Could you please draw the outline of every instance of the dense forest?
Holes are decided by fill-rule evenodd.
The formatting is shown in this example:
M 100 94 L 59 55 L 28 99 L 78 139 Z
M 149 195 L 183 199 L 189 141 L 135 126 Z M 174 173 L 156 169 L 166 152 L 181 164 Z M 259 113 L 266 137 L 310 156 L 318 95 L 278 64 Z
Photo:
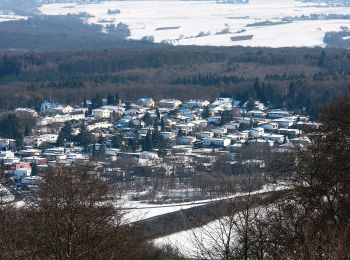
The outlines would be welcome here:
M 258 99 L 274 105 L 302 111 L 315 115 L 319 104 L 329 102 L 334 98 L 349 92 L 350 60 L 350 51 L 334 49 L 286 48 L 280 49 L 231 47 L 227 48 L 209 47 L 178 47 L 154 45 L 146 48 L 125 48 L 98 51 L 22 53 L 0 54 L 0 86 L 2 94 L 0 98 L 0 108 L 4 110 L 22 106 L 37 108 L 42 101 L 49 99 L 70 104 L 81 104 L 84 98 L 92 99 L 97 93 L 107 98 L 108 93 L 118 93 L 123 101 L 136 99 L 141 96 L 151 96 L 156 99 L 171 97 L 183 99 L 202 98 L 212 100 L 219 96 L 233 97 L 241 100 Z
M 14 49 L 24 51 L 57 51 L 80 50 L 85 50 L 134 47 L 150 45 L 150 43 L 142 41 L 138 42 L 125 39 L 131 34 L 128 26 L 122 23 L 116 25 L 112 24 L 105 27 L 98 25 L 90 25 L 83 22 L 88 14 L 80 14 L 78 15 L 56 16 L 35 15 L 25 20 L 9 21 L 0 23 L 0 49 L 5 50 L 10 50 Z

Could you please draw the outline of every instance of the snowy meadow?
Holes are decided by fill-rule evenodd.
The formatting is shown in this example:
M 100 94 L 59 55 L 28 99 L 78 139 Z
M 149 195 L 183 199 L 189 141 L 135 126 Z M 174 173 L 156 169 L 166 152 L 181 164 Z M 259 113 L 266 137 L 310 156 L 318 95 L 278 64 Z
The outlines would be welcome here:
M 105 25 L 123 23 L 127 24 L 131 31 L 130 39 L 141 39 L 145 37 L 152 39 L 156 42 L 165 42 L 177 45 L 197 45 L 230 46 L 236 45 L 247 46 L 281 47 L 324 46 L 323 39 L 325 32 L 346 30 L 350 25 L 350 18 L 345 16 L 350 14 L 350 7 L 330 7 L 291 0 L 252 0 L 246 4 L 219 4 L 214 1 L 187 1 L 169 0 L 145 1 L 111 1 L 94 4 L 49 4 L 41 6 L 40 10 L 43 14 L 52 15 L 60 15 L 85 13 L 85 20 L 89 23 Z

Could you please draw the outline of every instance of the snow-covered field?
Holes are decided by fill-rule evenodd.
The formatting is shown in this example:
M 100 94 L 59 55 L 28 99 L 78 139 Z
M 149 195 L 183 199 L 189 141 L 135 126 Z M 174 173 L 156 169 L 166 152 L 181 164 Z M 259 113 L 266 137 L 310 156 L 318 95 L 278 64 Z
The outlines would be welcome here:
M 201 253 L 201 246 L 207 246 L 209 250 L 209 245 L 213 243 L 217 239 L 222 239 L 222 235 L 224 235 L 219 233 L 225 228 L 225 219 L 221 219 L 209 223 L 202 227 L 196 228 L 189 230 L 184 231 L 173 234 L 153 240 L 154 244 L 158 246 L 163 246 L 168 245 L 179 250 L 183 256 L 190 258 L 197 258 Z
M 166 236 L 158 238 L 153 240 L 153 243 L 158 246 L 163 246 L 168 245 L 178 250 L 184 257 L 196 259 L 224 259 L 219 255 L 224 252 L 226 243 L 227 243 L 228 239 L 231 241 L 230 245 L 233 245 L 239 236 L 239 227 L 244 221 L 245 214 L 238 213 L 233 216 L 224 217 L 208 223 L 203 226 L 179 232 Z M 252 219 L 255 216 L 262 216 L 268 212 L 266 211 L 273 209 L 273 206 L 269 206 L 268 208 L 260 207 L 249 210 L 249 214 Z
M 126 222 L 133 222 L 141 220 L 147 219 L 158 216 L 173 212 L 182 210 L 207 204 L 217 201 L 248 195 L 248 193 L 237 193 L 230 196 L 212 199 L 193 201 L 195 202 L 189 202 L 169 204 L 151 204 L 146 202 L 136 201 L 129 201 L 125 196 L 123 203 L 123 207 L 127 208 L 127 213 L 124 218 Z M 271 185 L 266 185 L 260 190 L 255 191 L 250 194 L 258 194 L 273 191 L 285 190 L 291 187 L 288 184 L 282 183 L 281 184 Z
M 250 4 L 218 4 L 214 1 L 155 0 L 151 1 L 144 0 L 138 1 L 132 0 L 130 1 L 114 1 L 95 4 L 52 4 L 44 5 L 39 9 L 42 13 L 52 15 L 75 13 L 75 14 L 84 12 L 92 16 L 86 19 L 88 23 L 106 24 L 123 22 L 128 25 L 131 31 L 130 39 L 140 39 L 145 36 L 153 36 L 156 42 L 166 41 L 173 44 L 188 45 L 203 45 L 230 46 L 234 45 L 279 47 L 292 46 L 323 46 L 323 38 L 325 33 L 329 31 L 338 31 L 345 26 L 350 27 L 350 20 L 308 20 L 276 25 L 246 26 L 250 24 L 267 21 L 278 22 L 284 17 L 295 17 L 308 16 L 312 14 L 350 14 L 350 7 L 326 7 L 307 4 L 292 0 L 250 0 Z M 231 37 L 252 35 L 251 39 L 231 41 Z M 120 13 L 108 13 L 109 9 L 113 11 L 119 10 Z

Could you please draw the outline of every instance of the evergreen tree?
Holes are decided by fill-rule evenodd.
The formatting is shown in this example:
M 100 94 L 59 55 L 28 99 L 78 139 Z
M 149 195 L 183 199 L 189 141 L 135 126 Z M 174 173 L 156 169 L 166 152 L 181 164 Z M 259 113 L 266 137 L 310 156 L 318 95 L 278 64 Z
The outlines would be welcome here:
M 23 140 L 23 134 L 21 131 L 21 127 L 18 119 L 16 115 L 12 113 L 9 114 L 0 120 L 0 136 L 7 138 L 11 138 L 17 140 L 15 141 L 20 141 L 21 137 Z
M 112 148 L 121 148 L 122 146 L 122 137 L 121 139 L 120 135 L 115 135 L 117 136 L 113 136 L 111 141 L 112 145 Z
M 143 141 L 142 148 L 143 151 L 149 151 L 149 152 L 153 151 L 153 144 L 151 131 L 148 131 Z
M 247 105 L 247 110 L 250 111 L 248 110 L 253 110 L 255 106 L 255 98 L 249 98 Z
M 233 117 L 231 111 L 223 111 L 221 114 L 221 124 L 223 125 L 233 120 Z
M 107 97 L 107 105 L 115 105 L 115 97 L 109 93 Z
M 149 113 L 147 112 L 146 112 L 143 117 L 142 119 L 147 126 L 149 126 L 153 124 L 153 120 Z
M 185 136 L 185 132 L 180 128 L 178 132 L 178 135 L 176 136 L 180 137 Z
M 321 67 L 325 67 L 327 61 L 326 54 L 324 51 L 322 51 L 320 56 L 318 60 L 318 66 Z
M 36 164 L 32 164 L 32 170 L 31 175 L 35 176 L 38 175 L 38 168 Z
M 1 160 L 0 167 L 0 184 L 1 182 L 5 176 L 5 163 L 2 161 Z
M 105 139 L 101 134 L 98 138 L 97 142 L 101 144 L 104 143 L 105 143 Z
M 103 106 L 103 99 L 102 97 L 98 92 L 93 99 L 92 102 L 92 108 L 98 108 L 102 106 Z
M 30 130 L 29 126 L 25 126 L 24 135 L 25 136 L 29 136 L 31 133 L 31 128 Z
M 165 130 L 165 124 L 163 116 L 161 119 L 161 131 L 164 132 Z
M 250 119 L 250 123 L 249 124 L 250 128 L 253 128 L 254 126 L 254 119 L 253 115 Z
M 85 116 L 87 117 L 92 115 L 92 106 L 88 106 L 87 110 L 85 112 Z
M 69 141 L 68 142 L 73 140 L 72 131 L 72 127 L 71 122 L 67 121 L 69 122 L 65 122 L 65 124 L 63 128 L 61 130 L 58 136 L 57 143 L 58 146 L 63 146 L 65 142 L 65 141 Z
M 94 142 L 92 146 L 92 156 L 93 158 L 96 157 L 96 143 Z
M 23 146 L 24 138 L 23 134 L 22 132 L 18 132 L 18 136 L 15 138 L 16 142 L 16 146 L 17 148 L 21 148 Z
M 80 145 L 84 147 L 86 147 L 94 141 L 94 139 L 93 135 L 89 132 L 84 124 L 82 124 L 80 128 L 80 132 L 76 137 L 76 142 Z
M 131 102 L 130 101 L 126 101 L 125 104 L 125 109 L 127 110 L 131 109 Z
M 160 120 L 160 113 L 158 108 L 157 107 L 155 112 L 156 112 L 157 119 Z
M 157 118 L 156 118 L 153 123 L 153 126 L 155 130 L 158 130 L 159 123 L 159 119 Z
M 138 145 L 138 140 L 135 138 L 130 138 L 128 143 L 128 147 L 134 152 L 137 151 Z
M 83 103 L 83 107 L 87 108 L 88 107 L 87 104 L 87 100 L 85 96 L 84 95 Z
M 261 96 L 261 89 L 260 82 L 258 78 L 255 78 L 254 84 L 253 88 L 256 94 L 255 96 L 258 98 L 262 97 Z
M 158 154 L 159 156 L 163 156 L 166 155 L 166 149 L 170 147 L 171 147 L 171 145 L 170 141 L 166 139 L 161 135 L 159 142 L 159 149 Z
M 159 129 L 155 129 L 152 134 L 152 140 L 154 149 L 155 148 L 159 148 L 160 146 L 161 138 L 163 137 L 159 131 L 157 130 Z
M 209 118 L 211 115 L 210 107 L 209 106 L 205 106 L 202 113 L 202 117 L 205 119 Z
M 98 154 L 99 159 L 104 159 L 106 155 L 106 148 L 105 143 L 102 143 L 100 146 Z
M 263 81 L 261 88 L 261 93 L 259 97 L 260 100 L 265 103 L 268 102 L 268 93 L 265 92 L 267 91 L 265 83 Z
M 113 105 L 119 105 L 120 103 L 120 98 L 118 93 L 116 93 L 114 101 L 116 103 Z

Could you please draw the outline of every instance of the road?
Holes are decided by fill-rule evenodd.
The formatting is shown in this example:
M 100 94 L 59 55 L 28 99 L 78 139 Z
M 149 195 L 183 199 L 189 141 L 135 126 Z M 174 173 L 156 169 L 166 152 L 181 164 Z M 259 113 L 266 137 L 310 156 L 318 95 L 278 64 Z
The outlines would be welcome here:
M 241 211 L 245 208 L 248 201 L 253 202 L 254 207 L 269 205 L 278 199 L 284 191 L 272 191 L 268 192 L 243 196 L 230 199 L 226 199 L 205 204 L 169 213 L 143 220 L 133 223 L 146 237 L 152 239 L 165 236 L 204 225 L 225 215 L 225 211 L 229 208 L 237 212 Z

